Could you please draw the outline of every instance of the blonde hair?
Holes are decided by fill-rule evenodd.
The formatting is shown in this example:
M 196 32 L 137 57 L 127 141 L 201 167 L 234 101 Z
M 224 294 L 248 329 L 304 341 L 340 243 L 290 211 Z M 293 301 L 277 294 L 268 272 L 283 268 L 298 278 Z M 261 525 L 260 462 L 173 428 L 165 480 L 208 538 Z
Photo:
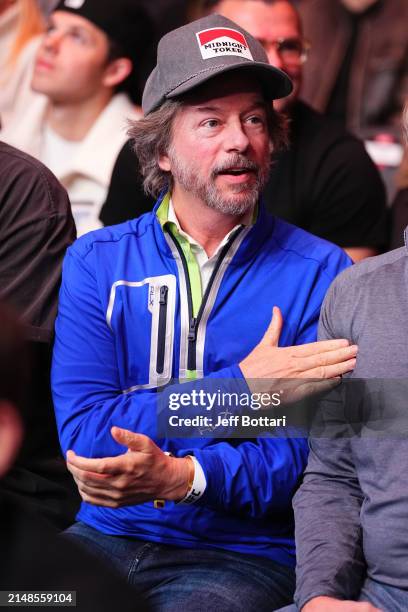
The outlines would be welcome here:
M 7 62 L 9 66 L 12 66 L 16 61 L 20 53 L 26 44 L 34 37 L 44 31 L 45 27 L 44 19 L 36 0 L 15 0 L 19 10 L 17 30 L 14 42 Z

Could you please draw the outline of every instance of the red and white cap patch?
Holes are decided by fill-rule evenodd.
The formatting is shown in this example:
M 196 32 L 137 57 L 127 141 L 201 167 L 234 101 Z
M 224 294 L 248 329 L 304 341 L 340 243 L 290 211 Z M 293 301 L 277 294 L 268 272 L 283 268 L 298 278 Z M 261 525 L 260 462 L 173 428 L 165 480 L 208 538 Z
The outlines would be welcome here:
M 230 56 L 233 55 L 246 58 L 252 61 L 254 61 L 245 37 L 242 33 L 236 30 L 228 28 L 222 28 L 212 28 L 201 31 L 196 34 L 201 54 L 203 59 L 208 59 L 216 57 Z

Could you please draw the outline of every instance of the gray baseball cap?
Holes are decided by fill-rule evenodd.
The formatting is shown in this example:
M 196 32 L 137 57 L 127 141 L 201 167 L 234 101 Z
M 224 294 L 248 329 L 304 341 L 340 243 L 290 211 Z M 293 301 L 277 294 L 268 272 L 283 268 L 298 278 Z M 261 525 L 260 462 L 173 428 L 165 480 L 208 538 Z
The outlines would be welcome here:
M 266 97 L 272 100 L 288 96 L 292 90 L 291 80 L 284 72 L 270 65 L 266 54 L 261 44 L 251 35 L 232 21 L 217 14 L 213 14 L 183 26 L 168 33 L 160 40 L 157 53 L 157 64 L 150 75 L 145 85 L 142 102 L 143 112 L 147 114 L 157 109 L 168 99 L 179 97 L 218 75 L 238 69 L 248 70 L 258 78 L 262 84 Z

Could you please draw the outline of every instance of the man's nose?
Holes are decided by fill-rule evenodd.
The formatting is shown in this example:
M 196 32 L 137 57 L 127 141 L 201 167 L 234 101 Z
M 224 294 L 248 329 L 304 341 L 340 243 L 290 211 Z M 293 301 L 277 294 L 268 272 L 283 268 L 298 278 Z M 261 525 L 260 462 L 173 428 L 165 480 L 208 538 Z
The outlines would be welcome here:
M 249 139 L 242 124 L 240 120 L 232 122 L 227 127 L 225 135 L 225 150 L 230 151 L 244 152 L 248 147 L 249 143 Z
M 63 36 L 63 32 L 58 31 L 54 30 L 45 34 L 42 44 L 43 48 L 51 52 L 56 52 L 62 40 Z
M 275 67 L 282 70 L 285 70 L 285 64 L 282 60 L 281 56 L 278 51 L 276 47 L 277 46 L 270 44 L 272 45 L 267 45 L 265 49 L 270 64 Z

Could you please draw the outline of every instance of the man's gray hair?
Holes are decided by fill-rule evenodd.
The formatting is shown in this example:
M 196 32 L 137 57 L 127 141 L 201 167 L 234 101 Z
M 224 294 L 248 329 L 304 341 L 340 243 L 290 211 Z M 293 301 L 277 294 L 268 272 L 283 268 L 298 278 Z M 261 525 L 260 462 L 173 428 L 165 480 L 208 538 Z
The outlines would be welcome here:
M 129 123 L 128 135 L 132 140 L 133 148 L 139 161 L 140 169 L 143 179 L 143 186 L 146 193 L 156 198 L 165 189 L 172 190 L 172 176 L 170 172 L 162 170 L 159 165 L 160 156 L 168 154 L 172 139 L 172 130 L 175 117 L 184 103 L 178 100 L 166 100 L 160 107 L 143 118 Z M 287 119 L 282 115 L 274 111 L 270 103 L 266 101 L 266 108 L 269 133 L 274 155 L 287 146 Z
M 143 186 L 146 193 L 156 198 L 164 188 L 172 188 L 172 178 L 170 172 L 162 170 L 159 166 L 159 160 L 160 156 L 167 154 L 170 147 L 172 136 L 172 128 L 174 119 L 181 106 L 181 102 L 174 100 L 167 100 L 156 111 L 152 112 L 145 117 L 139 120 L 131 121 L 128 135 L 132 140 L 133 148 L 138 158 L 141 172 L 143 179 Z

